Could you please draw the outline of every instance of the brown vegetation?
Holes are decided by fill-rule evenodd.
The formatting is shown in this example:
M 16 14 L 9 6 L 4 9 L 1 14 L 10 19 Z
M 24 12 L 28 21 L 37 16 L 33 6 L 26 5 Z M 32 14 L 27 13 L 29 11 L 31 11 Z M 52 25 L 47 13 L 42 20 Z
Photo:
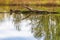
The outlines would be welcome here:
M 60 4 L 60 1 L 58 0 L 0 0 L 0 4 L 3 3 L 7 3 L 8 2 L 10 4 L 16 4 L 14 3 L 19 4 L 42 4 L 49 3 L 53 3 Z

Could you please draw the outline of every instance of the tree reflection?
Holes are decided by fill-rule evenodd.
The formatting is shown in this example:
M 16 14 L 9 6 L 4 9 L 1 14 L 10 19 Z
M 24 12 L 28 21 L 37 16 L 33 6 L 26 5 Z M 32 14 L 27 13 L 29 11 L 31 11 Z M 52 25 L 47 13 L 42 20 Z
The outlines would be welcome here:
M 60 28 L 59 25 L 60 27 L 60 18 L 59 20 L 60 16 L 56 15 L 44 15 L 40 16 L 36 15 L 37 16 L 32 16 L 31 20 L 32 18 L 32 24 L 31 22 L 32 26 L 32 30 L 34 37 L 36 37 L 38 39 L 42 37 L 44 34 L 45 36 L 45 40 L 58 40 L 56 39 L 60 40 L 59 38 L 60 30 L 59 32 Z
M 14 14 L 13 16 L 14 20 L 13 18 L 14 24 L 17 30 L 20 30 L 20 26 L 21 16 L 20 14 Z
M 29 14 L 25 14 L 15 13 L 14 15 L 13 13 L 13 18 L 14 24 L 17 30 L 18 30 L 22 29 L 20 28 L 21 26 L 20 25 L 21 21 L 22 21 L 28 18 L 29 16 Z
M 24 15 L 20 14 L 14 14 L 14 20 L 15 18 L 14 23 L 17 30 L 20 30 L 20 26 L 21 28 L 20 23 L 22 20 L 30 20 L 32 22 L 30 23 L 32 27 L 31 26 L 31 31 L 36 39 L 40 40 L 43 36 L 45 36 L 44 39 L 45 40 L 60 40 L 60 15 L 52 14 L 47 14 L 49 15 L 44 14 L 40 15 L 41 14 L 22 14 Z
M 0 22 L 2 22 L 4 18 L 4 14 L 1 14 L 0 12 Z

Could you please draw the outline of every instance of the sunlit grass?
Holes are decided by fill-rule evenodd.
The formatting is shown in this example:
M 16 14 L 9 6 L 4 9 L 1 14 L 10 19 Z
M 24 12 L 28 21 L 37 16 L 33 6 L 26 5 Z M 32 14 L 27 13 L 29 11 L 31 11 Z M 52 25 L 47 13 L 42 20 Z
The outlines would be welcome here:
M 57 7 L 56 10 L 58 12 L 60 12 L 60 7 Z
M 60 7 L 55 7 L 53 11 L 53 8 L 54 7 L 49 7 L 39 6 L 35 6 L 31 4 L 40 4 L 53 3 L 60 4 L 60 1 L 58 0 L 54 1 L 52 0 L 48 1 L 50 0 L 24 0 L 20 1 L 22 0 L 16 0 L 18 1 L 14 0 L 16 1 L 12 0 L 13 1 L 7 0 L 1 0 L 0 3 L 1 4 L 13 4 L 11 3 L 15 4 L 13 3 L 18 4 L 29 4 L 29 8 L 30 7 L 37 10 L 43 10 L 48 11 L 52 11 L 60 12 Z M 0 11 L 8 11 L 11 9 L 15 10 L 18 9 L 22 11 L 24 11 L 29 10 L 21 6 L 17 7 L 19 6 L 12 6 L 14 7 L 10 6 L 0 6 L 0 10 L 1 9 Z

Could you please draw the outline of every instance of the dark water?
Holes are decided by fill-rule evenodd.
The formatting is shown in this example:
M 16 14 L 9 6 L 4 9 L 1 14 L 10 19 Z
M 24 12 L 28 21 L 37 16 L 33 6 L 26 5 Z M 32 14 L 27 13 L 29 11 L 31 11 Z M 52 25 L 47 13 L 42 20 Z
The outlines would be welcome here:
M 4 14 L 0 14 L 0 39 L 3 40 L 60 40 L 60 14 L 34 14 L 36 13 L 28 14 L 14 14 L 14 13 L 11 15 L 8 14 L 10 13 L 2 13 Z

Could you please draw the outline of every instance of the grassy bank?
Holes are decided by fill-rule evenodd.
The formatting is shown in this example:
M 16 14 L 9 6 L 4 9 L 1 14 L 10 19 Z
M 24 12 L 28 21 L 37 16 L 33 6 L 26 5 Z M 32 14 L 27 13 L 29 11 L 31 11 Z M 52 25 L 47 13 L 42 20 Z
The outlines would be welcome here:
M 49 7 L 39 6 L 31 5 L 33 4 L 48 4 L 46 3 L 56 4 L 60 5 L 60 1 L 58 0 L 0 0 L 0 4 L 29 4 L 29 8 L 30 7 L 37 10 L 42 10 L 51 11 L 55 11 L 60 12 L 60 7 Z M 0 11 L 9 11 L 11 9 L 15 10 L 18 9 L 22 11 L 24 11 L 29 10 L 21 6 L 0 6 Z

